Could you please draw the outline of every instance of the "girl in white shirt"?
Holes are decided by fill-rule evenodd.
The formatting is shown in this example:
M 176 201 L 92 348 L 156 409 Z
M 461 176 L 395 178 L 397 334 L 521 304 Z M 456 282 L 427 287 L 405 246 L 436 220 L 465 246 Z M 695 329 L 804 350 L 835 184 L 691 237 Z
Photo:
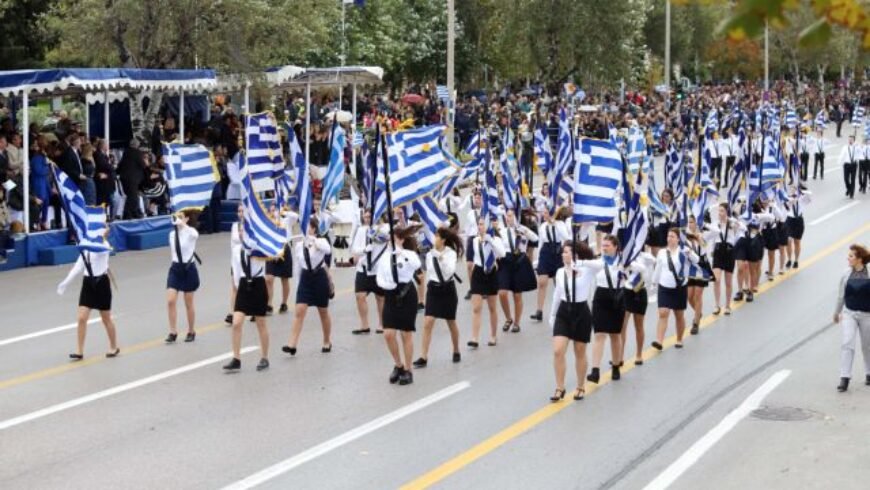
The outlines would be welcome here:
M 331 317 L 328 309 L 330 297 L 330 285 L 327 270 L 328 266 L 327 261 L 332 251 L 329 240 L 317 235 L 319 223 L 316 217 L 311 217 L 306 235 L 295 247 L 295 256 L 296 268 L 299 273 L 294 320 L 290 337 L 287 345 L 282 346 L 282 351 L 291 355 L 295 355 L 304 320 L 310 306 L 316 307 L 321 321 L 323 339 L 321 353 L 330 353 L 332 348 L 331 337 Z
M 787 268 L 798 269 L 801 250 L 801 243 L 805 228 L 803 215 L 805 207 L 811 202 L 811 195 L 813 194 L 801 185 L 797 190 L 793 191 L 788 203 L 788 214 L 786 220 L 786 227 L 789 239 Z
M 647 252 L 642 252 L 630 265 L 627 271 L 627 276 L 624 282 L 624 295 L 625 313 L 621 333 L 621 343 L 619 365 L 622 366 L 625 355 L 625 348 L 629 318 L 633 319 L 635 332 L 636 348 L 635 365 L 643 365 L 642 353 L 645 339 L 644 324 L 645 316 L 648 306 L 648 295 L 646 285 L 646 277 L 652 269 L 657 259 Z
M 549 282 L 555 275 L 561 264 L 561 254 L 562 244 L 571 239 L 569 228 L 564 221 L 556 220 L 550 213 L 549 207 L 541 210 L 542 222 L 538 230 L 538 239 L 540 246 L 538 257 L 537 270 L 537 310 L 530 318 L 537 321 L 543 321 L 543 307 Z
M 502 329 L 505 332 L 510 331 L 516 333 L 520 331 L 519 323 L 523 310 L 523 304 L 522 293 L 534 290 L 536 286 L 536 281 L 534 271 L 526 252 L 530 242 L 537 241 L 538 237 L 531 229 L 518 223 L 513 209 L 505 211 L 505 226 L 500 230 L 500 235 L 505 248 L 505 255 L 498 263 L 499 300 L 506 319 Z M 511 315 L 510 302 L 511 295 L 514 303 L 514 315 Z
M 461 255 L 463 250 L 461 239 L 453 230 L 447 227 L 441 227 L 436 230 L 434 241 L 434 248 L 427 253 L 426 260 L 429 280 L 425 304 L 424 327 L 420 358 L 414 362 L 414 366 L 419 368 L 427 365 L 429 348 L 434 324 L 436 319 L 443 319 L 447 322 L 450 333 L 453 350 L 452 359 L 454 363 L 461 361 L 461 355 L 459 349 L 459 332 L 456 320 L 456 311 L 458 303 L 458 297 L 455 284 L 457 261 L 457 257 Z
M 685 329 L 684 313 L 687 305 L 687 282 L 690 264 L 697 264 L 699 260 L 698 256 L 692 251 L 680 246 L 680 237 L 678 228 L 672 228 L 667 234 L 667 247 L 659 251 L 653 276 L 653 282 L 658 285 L 658 320 L 656 341 L 652 342 L 652 346 L 658 350 L 662 350 L 669 315 L 672 311 L 676 321 L 677 337 L 676 348 L 683 348 L 682 342 Z
M 243 244 L 234 249 L 231 256 L 232 275 L 236 286 L 236 291 L 232 327 L 232 338 L 233 358 L 222 369 L 229 371 L 235 371 L 241 368 L 241 351 L 242 325 L 246 316 L 252 317 L 256 323 L 261 347 L 261 358 L 256 368 L 257 372 L 269 368 L 268 354 L 269 344 L 269 334 L 265 319 L 268 298 L 265 280 L 265 260 L 253 257 L 251 252 Z
M 725 315 L 731 315 L 731 298 L 733 286 L 733 274 L 735 267 L 735 247 L 739 238 L 745 233 L 738 220 L 730 217 L 729 207 L 727 203 L 720 203 L 715 214 L 717 218 L 712 227 L 713 234 L 709 237 L 713 247 L 713 267 L 714 279 L 713 284 L 715 307 L 712 314 L 719 315 L 722 310 L 720 301 L 723 282 L 725 287 Z
M 386 256 L 389 239 L 387 225 L 383 223 L 371 226 L 371 210 L 365 210 L 363 214 L 363 225 L 357 228 L 353 237 L 350 248 L 353 258 L 356 263 L 356 271 L 354 285 L 357 309 L 361 324 L 360 328 L 352 330 L 352 334 L 357 335 L 370 333 L 367 298 L 368 294 L 374 294 L 378 316 L 377 333 L 382 333 L 383 309 L 384 301 L 383 292 L 377 285 L 376 279 L 377 267 L 381 259 Z
M 76 352 L 69 355 L 70 359 L 77 361 L 83 359 L 84 343 L 87 331 L 87 322 L 92 310 L 98 310 L 109 340 L 109 350 L 106 354 L 106 358 L 115 358 L 120 352 L 117 343 L 115 325 L 111 317 L 112 292 L 108 261 L 110 252 L 92 252 L 85 250 L 81 250 L 78 259 L 64 280 L 58 285 L 57 290 L 58 295 L 63 295 L 70 282 L 79 274 L 84 275 L 80 293 L 77 314 L 77 347 Z
M 478 224 L 478 234 L 472 241 L 472 256 L 474 265 L 471 276 L 472 326 L 472 339 L 466 344 L 473 349 L 478 348 L 481 323 L 482 306 L 485 297 L 489 311 L 490 327 L 490 346 L 496 346 L 497 324 L 496 298 L 498 291 L 498 285 L 497 260 L 505 255 L 504 245 L 498 236 L 493 236 L 487 233 L 487 224 L 485 219 L 479 219 Z
M 415 237 L 420 228 L 419 224 L 393 229 L 393 244 L 388 251 L 388 255 L 378 264 L 377 284 L 384 292 L 385 298 L 383 316 L 385 342 L 394 362 L 394 368 L 389 377 L 389 381 L 392 385 L 397 382 L 401 385 L 413 384 L 413 376 L 411 369 L 413 354 L 413 337 L 417 313 L 417 292 L 414 284 L 415 276 L 421 265 Z M 401 335 L 402 353 L 400 353 L 397 335 Z
M 198 259 L 195 250 L 198 234 L 196 227 L 196 218 L 199 212 L 193 213 L 182 211 L 172 217 L 174 228 L 169 235 L 169 242 L 172 258 L 167 280 L 167 300 L 169 327 L 170 331 L 165 339 L 166 343 L 174 343 L 177 338 L 177 301 L 179 292 L 183 293 L 184 301 L 187 315 L 188 331 L 184 342 L 191 342 L 195 340 L 195 317 L 194 294 L 200 285 L 200 281 L 196 263 Z
M 230 251 L 232 256 L 236 248 L 242 246 L 241 237 L 242 237 L 244 214 L 244 207 L 241 202 L 237 207 L 237 221 L 232 224 L 230 232 Z M 225 316 L 225 323 L 232 324 L 233 318 L 233 314 L 232 310 L 235 304 L 235 298 L 237 291 L 237 285 L 232 276 L 232 266 L 231 268 L 230 273 L 231 283 L 230 305 L 231 311 Z
M 282 290 L 282 299 L 279 308 L 279 313 L 286 313 L 288 310 L 288 303 L 290 291 L 290 280 L 293 275 L 293 256 L 290 241 L 292 235 L 293 227 L 298 220 L 298 214 L 288 209 L 279 210 L 273 206 L 272 213 L 275 220 L 280 222 L 286 233 L 286 240 L 283 251 L 283 255 L 267 262 L 266 267 L 266 281 L 269 300 L 267 306 L 267 314 L 271 315 L 273 311 L 272 303 L 272 299 L 274 295 L 274 285 L 276 277 L 280 279 Z

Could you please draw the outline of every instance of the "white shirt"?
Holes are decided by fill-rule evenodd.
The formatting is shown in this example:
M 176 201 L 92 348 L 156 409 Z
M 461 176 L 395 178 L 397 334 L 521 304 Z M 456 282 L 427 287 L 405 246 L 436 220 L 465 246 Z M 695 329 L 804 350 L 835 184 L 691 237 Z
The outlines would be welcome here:
M 808 138 L 808 148 L 810 152 L 815 155 L 818 154 L 824 154 L 826 148 L 829 144 L 829 140 L 823 137 L 818 137 L 814 136 Z
M 449 195 L 441 200 L 440 205 L 441 210 L 448 214 L 451 213 L 458 214 L 458 211 L 461 209 L 463 202 L 461 198 L 457 196 L 453 195 Z
M 554 220 L 553 223 L 543 222 L 539 227 L 539 237 L 542 243 L 552 243 L 561 244 L 571 239 L 570 232 L 567 225 L 562 221 Z
M 612 284 L 614 289 L 622 286 L 622 280 L 620 272 L 620 268 L 618 262 L 618 257 L 614 257 L 612 264 L 608 264 L 605 268 L 605 260 L 602 258 L 587 262 L 592 268 L 597 270 L 596 277 L 596 287 L 604 288 L 607 289 L 611 287 L 610 284 Z M 608 275 L 609 273 L 610 283 L 608 283 Z
M 861 157 L 861 150 L 858 145 L 846 145 L 841 151 L 839 160 L 841 164 L 857 163 Z
M 232 223 L 230 234 L 231 242 L 230 244 L 231 248 L 231 252 L 237 247 L 241 247 L 242 243 L 240 230 L 241 222 L 237 222 Z
M 57 294 L 62 295 L 69 284 L 77 275 L 81 274 L 86 277 L 98 277 L 106 274 L 109 268 L 108 263 L 110 252 L 98 252 L 82 251 L 71 270 L 63 281 L 57 286 Z M 84 261 L 82 255 L 89 261 L 92 274 L 89 274 Z
M 315 238 L 311 236 L 306 236 L 301 242 L 297 243 L 294 250 L 294 254 L 297 259 L 296 264 L 300 269 L 309 270 L 313 270 L 325 266 L 325 258 L 331 251 L 331 247 L 328 240 L 324 238 Z M 308 250 L 309 261 L 305 261 L 305 251 Z
M 473 264 L 485 269 L 485 255 L 491 251 L 493 253 L 496 260 L 505 256 L 505 247 L 500 237 L 491 237 L 487 234 L 486 237 L 481 243 L 481 239 L 479 236 L 474 238 L 472 243 L 473 251 Z M 481 256 L 481 251 L 483 252 L 484 256 Z
M 384 258 L 378 265 L 376 280 L 379 287 L 385 290 L 391 290 L 396 289 L 397 285 L 393 278 L 392 265 L 392 257 L 395 256 L 396 270 L 396 274 L 401 285 L 412 281 L 416 272 L 421 266 L 419 255 L 414 251 L 402 249 L 394 251 L 388 249 L 387 254 Z
M 646 277 L 654 266 L 656 258 L 647 252 L 641 252 L 635 260 L 628 266 L 626 273 L 626 278 L 623 285 L 624 289 L 629 289 L 637 291 L 645 287 Z
M 704 234 L 705 241 L 715 246 L 720 243 L 726 242 L 734 246 L 738 240 L 745 232 L 742 223 L 733 218 L 729 218 L 725 224 L 719 222 L 712 224 L 711 229 L 712 233 Z
M 350 252 L 356 259 L 356 271 L 365 273 L 370 276 L 375 276 L 377 272 L 377 266 L 380 260 L 385 254 L 389 239 L 388 230 L 388 226 L 384 224 L 379 224 L 372 233 L 370 226 L 364 225 L 357 227 L 350 245 Z
M 467 219 L 465 229 L 465 237 L 472 237 L 478 235 L 478 220 L 480 217 L 480 211 L 477 209 L 470 209 L 467 213 Z
M 443 251 L 440 252 L 434 248 L 427 253 L 426 258 L 426 263 L 427 277 L 430 282 L 440 283 L 437 273 L 435 271 L 435 261 L 437 261 L 443 278 L 445 283 L 451 282 L 455 273 L 457 261 L 457 255 L 456 251 L 449 247 L 445 247 Z
M 705 151 L 709 151 L 711 158 L 718 158 L 722 156 L 721 140 L 717 138 L 718 139 L 709 139 L 705 141 Z
M 595 279 L 596 271 L 588 265 L 590 261 L 575 261 L 570 269 L 563 267 L 557 270 L 555 277 L 555 286 L 550 310 L 549 319 L 550 327 L 554 326 L 559 305 L 563 302 L 570 302 L 573 298 L 577 304 L 588 301 Z M 573 268 L 573 282 L 571 279 L 572 273 Z
M 698 263 L 699 257 L 692 251 L 688 249 L 679 247 L 672 252 L 667 248 L 661 249 L 657 255 L 655 268 L 652 280 L 659 285 L 668 288 L 676 288 L 678 284 L 677 280 L 670 268 L 668 260 L 669 254 L 675 270 L 682 280 L 680 286 L 685 285 L 688 279 L 689 265 Z
M 192 261 L 195 252 L 196 244 L 198 237 L 198 231 L 192 227 L 182 224 L 178 224 L 169 234 L 169 246 L 171 254 L 171 258 L 172 262 L 187 263 Z M 178 230 L 179 243 L 181 251 L 181 257 L 178 257 L 175 243 L 176 230 Z
M 791 196 L 788 203 L 789 210 L 788 211 L 788 217 L 792 217 L 795 218 L 803 216 L 804 209 L 811 201 L 811 191 L 802 191 L 800 196 Z
M 250 264 L 250 273 L 251 278 L 260 277 L 265 277 L 265 260 L 252 258 L 251 255 L 240 246 L 233 249 L 231 256 L 231 264 L 234 282 L 237 286 L 242 279 L 247 279 L 242 262 L 242 255 L 244 255 L 245 261 Z
M 293 235 L 293 229 L 294 225 L 298 222 L 299 218 L 298 213 L 288 210 L 282 212 L 281 219 L 282 224 L 285 229 L 286 235 L 286 239 L 289 243 Z
M 537 241 L 538 237 L 533 231 L 522 225 L 512 227 L 503 227 L 499 232 L 503 243 L 504 243 L 506 252 L 509 252 L 521 254 L 526 252 L 528 245 L 530 241 Z

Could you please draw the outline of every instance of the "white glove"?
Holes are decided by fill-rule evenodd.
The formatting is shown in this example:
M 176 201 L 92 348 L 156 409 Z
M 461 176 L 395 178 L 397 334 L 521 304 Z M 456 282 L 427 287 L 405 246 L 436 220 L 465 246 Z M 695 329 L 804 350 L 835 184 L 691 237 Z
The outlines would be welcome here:
M 58 295 L 62 296 L 66 290 L 67 284 L 66 282 L 62 282 L 57 286 L 57 290 L 56 290 Z

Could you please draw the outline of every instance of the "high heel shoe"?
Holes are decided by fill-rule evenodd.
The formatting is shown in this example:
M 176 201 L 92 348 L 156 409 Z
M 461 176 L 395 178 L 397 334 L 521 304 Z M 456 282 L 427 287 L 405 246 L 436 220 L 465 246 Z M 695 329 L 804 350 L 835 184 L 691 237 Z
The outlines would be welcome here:
M 611 375 L 612 373 L 611 379 L 615 381 L 620 380 L 621 378 L 621 370 L 620 372 L 621 362 L 620 365 L 613 365 L 611 369 Z
M 189 343 L 195 341 L 196 335 L 196 333 L 194 332 L 188 332 L 184 340 L 184 342 Z
M 537 310 L 535 314 L 530 315 L 530 319 L 534 320 L 538 322 L 542 321 L 543 317 L 542 316 L 542 312 L 541 310 Z
M 693 323 L 693 324 L 690 331 L 691 335 L 698 335 L 699 331 L 699 323 Z
M 281 349 L 283 353 L 284 352 L 290 354 L 291 356 L 295 356 L 297 349 L 296 347 L 291 347 L 287 345 L 283 345 Z
M 850 378 L 845 378 L 845 377 L 840 379 L 840 383 L 837 388 L 837 391 L 842 393 L 847 391 L 849 386 Z
M 322 346 L 321 352 L 324 353 L 330 353 L 332 348 L 332 344 L 330 344 L 326 346 Z
M 652 347 L 659 351 L 662 351 L 663 349 L 663 348 L 662 344 L 657 341 L 653 341 L 651 344 Z
M 169 333 L 165 339 L 165 343 L 173 343 L 176 341 L 178 333 Z
M 598 383 L 600 379 L 600 372 L 599 368 L 595 367 L 594 366 L 591 370 L 590 374 L 586 377 L 587 381 L 589 381 L 593 383 Z
M 477 349 L 479 347 L 479 343 L 476 341 L 468 341 L 467 344 L 468 347 L 473 349 Z
M 83 355 L 82 354 L 72 353 L 70 355 L 69 353 L 69 358 L 75 361 L 79 361 L 83 359 Z
M 574 393 L 573 398 L 575 401 L 579 401 L 584 399 L 585 393 L 585 389 L 581 388 L 577 388 Z
M 566 391 L 565 389 L 558 389 L 558 387 L 555 391 L 554 395 L 549 398 L 551 402 L 556 402 L 560 401 L 564 398 Z
M 105 357 L 108 358 L 113 358 L 117 357 L 120 353 L 120 348 L 116 348 L 113 352 L 109 352 L 105 354 Z

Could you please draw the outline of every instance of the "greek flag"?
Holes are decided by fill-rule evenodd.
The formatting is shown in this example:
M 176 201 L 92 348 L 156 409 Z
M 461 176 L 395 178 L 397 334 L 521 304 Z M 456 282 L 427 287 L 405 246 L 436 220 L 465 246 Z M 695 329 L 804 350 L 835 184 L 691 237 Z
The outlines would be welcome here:
M 362 148 L 365 140 L 362 131 L 354 130 L 352 138 L 352 148 Z
M 682 195 L 684 191 L 683 180 L 683 154 L 677 149 L 676 144 L 672 141 L 669 146 L 665 164 L 666 188 L 670 189 L 674 192 L 674 196 L 678 197 Z
M 320 213 L 326 211 L 330 202 L 337 197 L 343 185 L 345 168 L 344 161 L 344 151 L 346 144 L 346 137 L 344 129 L 334 122 L 331 137 L 331 151 L 329 164 L 323 182 Z M 320 224 L 320 228 L 319 232 L 322 234 L 326 232 L 328 225 L 324 219 Z
M 646 155 L 646 144 L 643 132 L 639 127 L 635 126 L 628 129 L 627 144 L 627 157 L 628 169 L 633 174 L 637 174 Z
M 243 228 L 243 243 L 246 248 L 252 251 L 254 256 L 271 258 L 283 256 L 286 239 L 285 230 L 269 215 L 253 187 L 250 173 L 244 173 L 242 180 L 243 189 L 242 198 L 244 211 Z
M 445 182 L 439 189 L 437 195 L 439 200 L 444 198 L 453 192 L 453 189 L 461 183 L 473 178 L 481 168 L 484 157 L 479 157 L 465 163 L 464 165 L 448 152 L 442 150 L 446 159 L 452 163 L 456 167 L 461 169 L 448 179 Z
M 637 174 L 636 180 L 633 187 L 628 184 L 627 177 L 623 185 L 627 190 L 624 205 L 627 219 L 624 235 L 625 242 L 623 245 L 620 258 L 623 265 L 627 266 L 637 258 L 643 251 L 646 241 L 649 229 L 649 222 L 646 210 L 642 205 L 643 178 L 643 174 Z
M 247 115 L 246 136 L 247 145 L 246 152 L 246 167 L 251 177 L 254 189 L 258 192 L 272 190 L 274 186 L 272 180 L 278 177 L 283 170 L 285 165 L 283 158 L 283 154 L 279 139 L 275 117 L 269 112 Z
M 163 152 L 165 167 L 165 176 L 170 194 L 170 206 L 175 212 L 187 209 L 201 209 L 209 203 L 215 184 L 219 179 L 211 152 L 202 145 L 185 145 L 173 143 L 163 143 Z
M 509 161 L 509 155 L 515 166 L 516 162 L 512 157 L 513 148 L 504 143 L 502 152 L 499 158 L 502 178 L 502 192 L 504 205 L 508 209 L 513 209 L 517 207 L 518 189 L 518 184 L 511 170 L 512 166 Z
M 499 216 L 502 214 L 499 205 L 498 185 L 494 174 L 488 161 L 485 165 L 485 179 L 484 192 L 482 198 L 482 209 L 481 216 L 487 220 L 487 228 L 490 227 L 490 221 L 492 216 Z
M 104 252 L 111 251 L 112 247 L 107 240 L 109 230 L 106 219 L 106 209 L 101 206 L 87 206 L 83 196 L 75 183 L 70 180 L 66 174 L 55 165 L 51 165 L 64 207 L 68 214 L 68 219 L 74 231 L 78 249 L 94 252 Z
M 571 170 L 574 166 L 574 161 L 573 152 L 571 146 L 573 140 L 571 136 L 567 115 L 565 108 L 561 108 L 559 114 L 559 122 L 557 160 L 555 169 L 550 174 L 548 182 L 550 186 L 551 198 L 554 206 L 560 205 L 559 192 L 561 184 L 565 177 L 570 175 Z
M 434 236 L 437 229 L 448 222 L 449 218 L 447 214 L 441 211 L 431 196 L 424 196 L 421 200 L 415 201 L 412 205 L 413 212 L 417 214 L 423 225 L 422 231 L 423 237 L 422 244 L 427 247 L 434 247 Z
M 715 108 L 708 113 L 705 125 L 705 136 L 708 138 L 712 137 L 713 132 L 719 131 L 719 127 L 718 114 Z
M 275 187 L 275 204 L 278 209 L 281 209 L 285 206 L 289 206 L 294 197 L 292 193 L 293 186 L 292 177 L 292 169 L 287 169 L 274 181 Z
M 549 173 L 553 167 L 553 155 L 551 146 L 548 137 L 541 128 L 537 128 L 534 133 L 534 154 L 533 152 L 534 163 L 541 171 L 545 177 L 548 177 Z
M 611 144 L 615 147 L 618 145 L 618 132 L 614 125 L 609 122 L 608 125 L 608 138 Z
M 391 199 L 393 207 L 404 206 L 433 192 L 459 169 L 449 162 L 438 145 L 439 139 L 445 128 L 443 125 L 434 125 L 387 135 Z M 385 190 L 386 184 L 384 176 L 379 173 L 377 185 Z
M 865 108 L 860 106 L 855 108 L 852 119 L 851 123 L 853 127 L 859 127 L 863 124 L 863 120 L 865 115 Z
M 702 223 L 705 212 L 710 202 L 715 202 L 718 198 L 719 194 L 715 186 L 706 186 L 700 188 L 697 196 L 692 201 L 692 213 L 697 223 Z
M 792 129 L 796 127 L 798 123 L 798 118 L 794 108 L 792 107 L 787 107 L 785 115 L 785 126 L 790 129 Z
M 480 156 L 482 148 L 487 145 L 481 143 L 483 138 L 481 130 L 477 130 L 474 134 L 465 149 L 465 153 L 471 156 L 476 158 Z
M 770 188 L 777 182 L 782 180 L 784 176 L 784 169 L 780 164 L 780 160 L 775 139 L 767 136 L 764 140 L 764 153 L 760 170 L 757 165 L 752 168 L 750 172 L 750 192 L 755 195 Z
M 294 202 L 299 216 L 300 229 L 303 234 L 307 234 L 313 205 L 313 199 L 311 181 L 307 162 L 295 134 L 292 130 L 292 128 L 288 128 L 288 142 L 290 162 L 292 166 L 292 170 L 295 174 L 294 178 L 293 197 L 290 201 L 291 207 Z
M 661 200 L 659 192 L 657 190 L 655 179 L 649 179 L 649 183 L 646 194 L 649 202 L 649 206 L 652 211 L 662 216 L 669 216 L 670 212 L 668 207 Z
M 712 156 L 708 147 L 706 147 L 703 152 L 702 158 L 700 164 L 700 171 L 698 175 L 698 182 L 701 187 L 715 186 L 716 185 L 711 176 L 711 168 Z M 714 145 L 717 142 L 713 141 Z
M 817 114 L 814 123 L 815 129 L 825 129 L 826 125 L 826 117 L 824 109 L 821 109 Z
M 574 206 L 573 223 L 597 222 L 602 223 L 612 222 L 617 213 L 616 193 L 622 177 L 623 169 L 621 157 L 618 151 L 610 142 L 590 139 L 582 139 L 580 153 L 575 174 L 574 187 Z
M 735 207 L 743 185 L 750 156 L 745 150 L 745 145 L 747 137 L 744 129 L 742 126 L 738 131 L 738 137 L 740 152 L 729 174 L 728 203 L 731 208 Z
M 436 92 L 437 98 L 446 104 L 450 99 L 450 94 L 447 86 L 443 85 L 436 85 Z

